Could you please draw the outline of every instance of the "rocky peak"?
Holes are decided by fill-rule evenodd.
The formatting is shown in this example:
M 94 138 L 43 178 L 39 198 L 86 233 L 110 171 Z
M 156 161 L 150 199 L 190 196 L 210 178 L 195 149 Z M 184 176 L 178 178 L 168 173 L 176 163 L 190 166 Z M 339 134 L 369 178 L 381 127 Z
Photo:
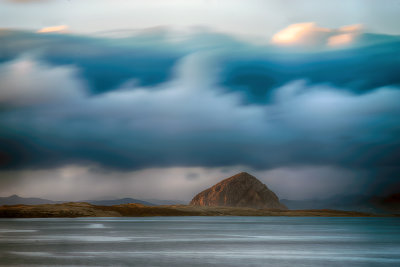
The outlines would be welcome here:
M 275 193 L 268 189 L 266 185 L 261 182 L 255 177 L 245 172 L 241 172 L 220 182 L 196 195 L 192 200 L 190 204 L 192 205 L 205 206 L 218 206 L 241 207 L 257 208 L 278 209 L 287 209 L 286 206 L 280 203 L 278 198 Z

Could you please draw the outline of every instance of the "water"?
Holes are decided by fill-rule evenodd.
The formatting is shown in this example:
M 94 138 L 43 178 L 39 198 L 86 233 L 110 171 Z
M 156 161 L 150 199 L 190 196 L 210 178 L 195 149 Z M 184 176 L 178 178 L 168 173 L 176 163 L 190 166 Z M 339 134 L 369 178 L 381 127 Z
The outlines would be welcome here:
M 150 218 L 85 218 L 63 219 L 0 219 L 0 266 L 214 266 L 371 266 L 400 266 L 400 218 L 329 218 L 295 217 L 154 217 Z

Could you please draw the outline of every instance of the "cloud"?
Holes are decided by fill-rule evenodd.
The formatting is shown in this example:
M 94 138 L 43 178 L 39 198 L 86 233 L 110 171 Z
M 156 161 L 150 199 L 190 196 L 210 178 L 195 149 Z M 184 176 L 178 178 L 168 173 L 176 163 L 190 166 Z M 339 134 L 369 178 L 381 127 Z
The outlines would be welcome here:
M 393 87 L 379 88 L 367 94 L 359 95 L 328 85 L 310 85 L 305 81 L 294 81 L 274 90 L 270 102 L 264 105 L 242 105 L 240 93 L 227 93 L 216 84 L 216 71 L 213 61 L 213 53 L 195 53 L 183 59 L 175 68 L 174 78 L 168 82 L 152 88 L 140 87 L 127 83 L 118 90 L 95 96 L 85 95 L 77 76 L 71 75 L 71 70 L 52 70 L 36 62 L 35 75 L 41 77 L 42 82 L 52 85 L 53 77 L 59 75 L 57 81 L 70 87 L 52 86 L 62 96 L 66 92 L 74 96 L 70 98 L 63 96 L 61 101 L 51 98 L 46 99 L 47 103 L 33 101 L 25 102 L 24 109 L 14 109 L 1 113 L 0 120 L 3 130 L 3 140 L 9 140 L 3 146 L 8 162 L 4 167 L 15 168 L 56 166 L 68 163 L 95 163 L 108 168 L 125 169 L 137 169 L 164 166 L 220 166 L 247 165 L 256 168 L 267 169 L 295 165 L 336 165 L 352 167 L 371 166 L 394 166 L 399 152 L 398 128 L 400 109 L 397 100 L 400 96 L 400 90 Z M 42 92 L 44 86 L 33 83 L 29 88 L 32 95 Z
M 0 66 L 0 104 L 4 107 L 40 105 L 48 103 L 55 104 L 80 98 L 84 95 L 85 87 L 84 83 L 75 78 L 79 72 L 73 67 L 54 67 L 35 61 L 31 57 L 26 55 Z
M 69 34 L 59 34 L 55 33 L 41 34 L 36 33 L 5 30 L 4 34 L 0 35 L 0 41 L 5 45 L 0 47 L 0 62 L 12 60 L 25 54 L 34 54 L 43 61 L 51 65 L 64 66 L 73 64 L 78 67 L 88 83 L 90 91 L 94 94 L 113 90 L 129 79 L 136 79 L 138 84 L 146 86 L 159 84 L 168 80 L 171 74 L 171 68 L 177 60 L 188 52 L 181 47 L 167 42 L 162 34 L 141 34 L 132 38 L 109 40 Z
M 291 46 L 284 49 L 278 48 L 274 50 L 270 47 L 263 47 L 262 50 L 255 49 L 245 55 L 233 52 L 224 57 L 221 78 L 221 83 L 231 91 L 242 92 L 245 103 L 256 103 L 261 104 L 270 102 L 271 93 L 274 89 L 296 80 L 306 79 L 311 84 L 318 84 L 325 83 L 353 93 L 360 94 L 367 93 L 377 88 L 389 85 L 400 85 L 400 80 L 395 70 L 400 66 L 400 57 L 394 56 L 399 54 L 400 42 L 397 37 L 368 34 L 362 34 L 357 37 L 357 45 L 346 46 L 341 49 L 315 49 L 311 47 L 305 50 L 300 49 L 296 46 Z M 336 42 L 346 42 L 346 38 L 342 39 L 332 39 Z M 342 32 L 339 36 L 346 34 Z
M 288 176 L 297 172 L 333 178 L 337 175 L 350 178 L 348 185 L 365 176 L 373 176 L 376 180 L 358 184 L 364 188 L 375 181 L 381 186 L 389 187 L 399 178 L 398 161 L 400 154 L 399 128 L 400 108 L 397 100 L 400 96 L 397 68 L 400 64 L 396 55 L 399 42 L 395 37 L 362 34 L 364 46 L 314 53 L 289 50 L 284 53 L 271 47 L 261 47 L 240 43 L 230 43 L 229 39 L 217 38 L 199 47 L 177 42 L 174 49 L 155 38 L 103 40 L 65 35 L 45 35 L 8 32 L 4 36 L 9 50 L 5 51 L 0 70 L 0 160 L 2 169 L 10 171 L 42 171 L 73 166 L 84 169 L 93 166 L 123 178 L 123 174 L 156 168 L 189 168 L 250 170 L 267 176 L 280 174 Z M 203 175 L 191 180 L 199 170 L 181 172 L 178 180 L 183 183 L 200 183 L 189 192 L 199 190 Z M 36 49 L 33 57 L 21 54 L 29 47 Z M 345 183 L 342 179 L 335 188 L 342 190 Z M 95 86 L 108 82 L 106 89 Z M 66 171 L 77 176 L 81 175 L 74 171 Z
M 357 36 L 361 33 L 362 29 L 362 25 L 360 24 L 344 26 L 337 29 L 333 29 L 321 27 L 317 26 L 315 22 L 308 22 L 304 23 L 292 24 L 275 34 L 272 38 L 272 43 L 277 45 L 294 46 L 341 46 L 351 44 Z
M 354 24 L 356 25 L 352 25 L 344 26 L 338 29 L 338 34 L 332 36 L 328 38 L 327 43 L 328 46 L 342 46 L 351 44 L 360 33 L 362 32 L 363 28 L 361 24 Z
M 354 35 L 349 33 L 345 33 L 347 34 L 341 34 L 330 37 L 329 38 L 327 42 L 327 45 L 330 46 L 337 46 L 349 44 L 353 41 L 354 37 Z
M 177 68 L 176 78 L 172 81 L 155 88 L 131 88 L 129 84 L 118 90 L 96 97 L 82 97 L 78 100 L 65 98 L 63 103 L 57 105 L 57 112 L 54 113 L 53 101 L 49 99 L 50 107 L 41 103 L 31 102 L 31 107 L 36 111 L 17 110 L 2 114 L 1 120 L 11 136 L 20 122 L 25 125 L 19 135 L 23 140 L 18 141 L 25 146 L 31 146 L 35 150 L 13 147 L 9 149 L 11 165 L 27 160 L 32 164 L 44 164 L 49 155 L 53 163 L 88 160 L 120 168 L 138 168 L 153 164 L 151 159 L 155 157 L 154 165 L 187 164 L 195 164 L 205 160 L 204 164 L 212 164 L 215 160 L 222 162 L 232 160 L 223 157 L 224 151 L 218 151 L 206 161 L 203 155 L 219 138 L 225 138 L 224 133 L 231 130 L 233 139 L 239 138 L 242 131 L 237 123 L 251 127 L 257 127 L 252 120 L 247 121 L 248 118 L 257 118 L 261 115 L 257 107 L 236 106 L 240 101 L 240 95 L 224 95 L 216 90 L 210 90 L 212 79 L 208 72 L 203 72 L 209 68 L 206 55 L 195 55 L 184 58 Z M 42 73 L 38 76 L 52 78 L 47 67 L 35 70 Z M 39 83 L 37 88 L 34 83 L 29 87 L 33 95 L 43 90 Z M 79 95 L 80 86 L 71 86 L 69 90 Z M 190 156 L 196 149 L 200 154 L 194 158 Z M 29 119 L 22 114 L 28 111 L 31 115 Z M 68 84 L 77 84 L 76 77 Z M 54 86 L 52 90 L 59 90 L 63 87 Z M 216 134 L 208 137 L 210 131 Z M 104 142 L 104 140 L 114 140 L 111 142 Z M 48 146 L 55 149 L 48 150 Z M 51 124 L 53 127 L 44 127 Z M 92 153 L 96 150 L 100 153 Z
M 317 27 L 315 23 L 311 22 L 306 22 L 308 23 L 303 23 L 293 24 L 275 34 L 272 38 L 272 42 L 276 44 L 286 45 L 301 44 L 313 43 L 315 38 L 319 35 L 325 35 L 330 32 L 330 29 L 319 27 Z
M 356 24 L 352 25 L 349 25 L 340 27 L 338 30 L 338 32 L 351 33 L 361 32 L 363 29 L 363 25 L 361 24 Z
M 229 36 L 205 32 L 191 35 L 179 41 L 172 42 L 165 31 L 148 32 L 127 38 L 106 39 L 72 35 L 41 34 L 13 31 L 9 30 L 0 35 L 0 40 L 4 45 L 0 47 L 0 62 L 8 61 L 25 54 L 34 53 L 42 61 L 53 66 L 64 66 L 73 65 L 80 70 L 80 74 L 88 84 L 88 91 L 92 94 L 99 94 L 117 89 L 124 83 L 134 79 L 137 85 L 150 88 L 166 82 L 173 76 L 173 66 L 181 59 L 191 53 L 205 51 L 215 51 L 214 60 L 220 71 L 217 83 L 229 92 L 241 92 L 243 101 L 249 103 L 267 103 L 272 90 L 294 80 L 305 79 L 314 84 L 328 83 L 352 92 L 363 93 L 383 86 L 400 84 L 400 79 L 396 71 L 400 66 L 400 57 L 395 56 L 399 53 L 400 41 L 394 36 L 369 34 L 365 33 L 358 35 L 356 45 L 344 46 L 339 49 L 318 49 L 298 50 L 297 45 L 283 48 L 274 46 L 257 46 L 236 40 Z M 338 34 L 347 34 L 346 32 L 354 29 L 338 29 Z
M 59 26 L 55 26 L 45 27 L 37 31 L 37 33 L 63 33 L 67 32 L 69 27 L 66 25 L 57 25 Z

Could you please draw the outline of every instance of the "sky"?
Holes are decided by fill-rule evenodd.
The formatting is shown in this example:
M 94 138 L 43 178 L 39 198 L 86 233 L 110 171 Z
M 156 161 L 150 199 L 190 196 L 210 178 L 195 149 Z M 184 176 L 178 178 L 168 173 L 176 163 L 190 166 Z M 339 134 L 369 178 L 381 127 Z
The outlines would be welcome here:
M 170 199 L 188 201 L 197 193 L 225 178 L 242 171 L 255 175 L 281 198 L 292 199 L 323 198 L 343 194 L 383 195 L 400 192 L 400 22 L 399 18 L 400 1 L 320 1 L 199 0 L 189 1 L 168 0 L 128 1 L 84 0 L 0 0 L 0 197 L 15 194 L 27 197 L 39 197 L 57 200 L 79 200 L 93 198 L 130 197 L 145 199 Z

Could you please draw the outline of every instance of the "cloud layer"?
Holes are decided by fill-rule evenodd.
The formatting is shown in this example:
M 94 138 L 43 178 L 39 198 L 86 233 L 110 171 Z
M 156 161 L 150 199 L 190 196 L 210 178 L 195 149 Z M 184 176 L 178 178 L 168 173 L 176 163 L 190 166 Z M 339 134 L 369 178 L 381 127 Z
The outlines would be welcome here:
M 0 35 L 6 45 L 2 47 L 0 71 L 0 163 L 3 170 L 15 172 L 26 170 L 55 170 L 72 165 L 79 169 L 91 166 L 112 172 L 118 176 L 147 169 L 190 168 L 180 174 L 189 177 L 188 184 L 197 180 L 190 167 L 207 169 L 242 166 L 262 175 L 274 177 L 300 172 L 327 177 L 343 176 L 336 188 L 340 190 L 353 184 L 365 188 L 374 184 L 374 188 L 393 187 L 399 179 L 400 137 L 400 96 L 398 70 L 400 66 L 398 37 L 362 34 L 351 46 L 339 50 L 328 48 L 317 52 L 267 46 L 257 46 L 241 42 L 224 35 L 204 33 L 173 43 L 160 32 L 121 39 L 98 39 L 72 35 L 40 34 L 6 31 Z M 207 184 L 204 179 L 196 188 Z M 84 176 L 93 176 L 85 171 Z M 282 187 L 288 180 L 280 182 Z
M 119 89 L 108 93 L 95 96 L 86 94 L 74 68 L 63 67 L 54 69 L 33 60 L 20 59 L 3 67 L 5 86 L 0 97 L 9 108 L 3 111 L 1 117 L 4 136 L 18 140 L 19 146 L 8 149 L 8 166 L 12 167 L 57 164 L 64 162 L 85 161 L 93 162 L 110 167 L 133 169 L 154 166 L 183 165 L 218 166 L 242 164 L 260 168 L 270 168 L 284 165 L 309 164 L 331 164 L 355 166 L 396 165 L 399 149 L 398 128 L 400 109 L 398 102 L 400 91 L 394 87 L 383 87 L 366 94 L 358 95 L 327 85 L 310 85 L 304 80 L 293 81 L 272 91 L 269 105 L 242 105 L 240 93 L 226 93 L 224 88 L 218 86 L 213 77 L 212 54 L 198 53 L 184 57 L 175 68 L 174 78 L 170 81 L 155 87 L 138 87 L 128 82 Z M 24 73 L 23 78 L 13 79 L 19 75 L 22 66 Z M 55 81 L 64 86 L 54 86 Z

